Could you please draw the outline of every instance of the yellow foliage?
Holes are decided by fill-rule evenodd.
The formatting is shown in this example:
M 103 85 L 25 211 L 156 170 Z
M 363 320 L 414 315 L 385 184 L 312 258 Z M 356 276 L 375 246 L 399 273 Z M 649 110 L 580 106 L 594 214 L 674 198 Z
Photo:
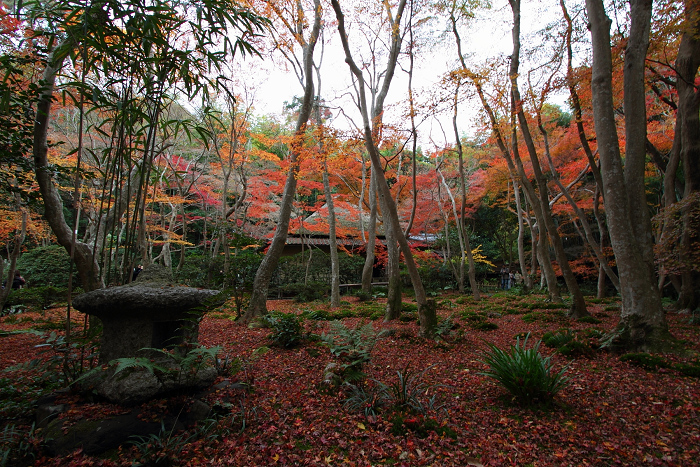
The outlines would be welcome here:
M 478 245 L 476 248 L 472 249 L 472 256 L 475 263 L 480 263 L 485 264 L 492 267 L 496 266 L 490 261 L 487 258 L 481 251 L 482 247 L 482 245 Z

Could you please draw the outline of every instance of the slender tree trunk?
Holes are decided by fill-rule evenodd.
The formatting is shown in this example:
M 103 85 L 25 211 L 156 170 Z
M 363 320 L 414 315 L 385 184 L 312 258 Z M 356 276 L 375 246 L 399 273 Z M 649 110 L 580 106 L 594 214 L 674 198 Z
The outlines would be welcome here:
M 13 244 L 12 251 L 8 251 L 8 258 L 10 263 L 5 281 L 5 287 L 0 292 L 0 310 L 3 309 L 9 295 L 12 290 L 13 282 L 15 275 L 17 261 L 20 255 L 22 245 L 25 239 L 27 227 L 27 223 L 28 215 L 26 209 L 20 208 L 21 212 L 21 225 L 19 231 L 15 231 L 14 237 L 11 243 Z M 3 272 L 0 268 L 0 279 L 2 278 Z M 2 258 L 0 258 L 0 262 L 4 263 Z
M 384 75 L 383 85 L 373 107 L 371 120 L 365 92 L 365 82 L 362 70 L 356 64 L 351 53 L 345 28 L 344 16 L 337 0 L 332 0 L 332 5 L 335 11 L 338 22 L 338 29 L 346 58 L 346 62 L 358 83 L 360 94 L 360 105 L 363 121 L 365 144 L 377 176 L 380 200 L 382 196 L 389 211 L 382 214 L 384 218 L 390 215 L 392 227 L 405 261 L 413 285 L 420 318 L 420 334 L 424 337 L 432 337 L 437 323 L 436 306 L 434 302 L 428 302 L 418 270 L 407 240 L 400 227 L 397 209 L 386 181 L 381 163 L 381 158 L 375 142 L 372 125 L 378 125 L 383 109 L 383 103 L 393 77 L 401 46 L 401 37 L 399 28 L 406 0 L 400 0 L 397 9 L 395 18 L 392 17 L 387 3 L 387 9 L 392 23 L 390 52 L 387 61 L 387 69 Z
M 610 39 L 611 20 L 607 16 L 602 0 L 586 0 L 593 48 L 592 80 L 593 112 L 605 194 L 604 198 L 612 245 L 617 262 L 622 302 L 621 320 L 616 329 L 605 338 L 604 344 L 625 349 L 640 350 L 659 350 L 664 348 L 670 338 L 654 276 L 654 264 L 647 261 L 646 248 L 639 243 L 649 241 L 651 234 L 651 225 L 642 218 L 633 221 L 631 203 L 646 207 L 645 195 L 637 190 L 640 177 L 643 181 L 645 150 L 635 152 L 635 146 L 644 148 L 646 128 L 643 68 L 648 40 L 651 5 L 651 0 L 634 0 L 630 1 L 632 25 L 625 61 L 625 108 L 627 142 L 626 169 L 622 166 L 613 105 L 612 76 L 612 59 Z M 635 140 L 633 147 L 629 147 L 630 140 Z M 634 160 L 641 156 L 642 161 Z
M 532 278 L 527 269 L 524 246 L 524 232 L 525 234 L 523 215 L 524 217 L 524 211 L 522 208 L 520 197 L 520 187 L 515 178 L 512 178 L 514 191 L 514 195 L 516 207 L 516 212 L 518 219 L 518 235 L 517 239 L 519 267 L 523 278 L 525 289 L 530 291 L 532 288 Z
M 402 287 L 400 273 L 400 252 L 395 238 L 393 229 L 386 225 L 386 231 L 387 265 L 388 287 L 384 321 L 390 321 L 400 318 L 402 305 Z
M 540 166 L 538 157 L 523 108 L 517 82 L 519 70 L 520 40 L 520 0 L 509 0 L 513 13 L 513 52 L 511 56 L 511 64 L 510 71 L 512 103 L 517 114 L 521 132 L 529 153 L 539 190 L 539 197 L 544 223 L 555 252 L 556 258 L 572 299 L 572 305 L 569 313 L 571 317 L 578 318 L 589 316 L 583 295 L 571 269 L 549 207 L 548 193 L 546 180 Z M 525 174 L 521 173 L 521 178 Z M 532 200 L 534 204 L 537 200 Z
M 320 34 L 322 12 L 319 0 L 314 1 L 314 24 L 307 42 L 301 35 L 296 38 L 301 42 L 303 52 L 304 94 L 295 129 L 294 138 L 291 144 L 290 165 L 282 197 L 277 227 L 270 246 L 256 273 L 248 309 L 241 318 L 240 322 L 245 325 L 249 324 L 255 319 L 267 313 L 267 297 L 269 284 L 286 242 L 294 197 L 296 191 L 299 153 L 303 150 L 303 141 L 305 137 L 307 123 L 312 111 L 314 95 L 313 70 L 313 53 Z
M 466 253 L 468 266 L 468 275 L 473 297 L 476 301 L 480 301 L 480 294 L 475 273 L 475 265 L 470 243 L 469 234 L 466 228 L 466 192 L 467 192 L 463 150 L 457 125 L 458 101 L 457 97 L 458 87 L 455 91 L 455 95 L 453 121 L 453 129 L 455 134 L 456 146 L 458 154 L 458 165 L 461 197 L 460 206 L 460 214 L 456 218 L 456 223 L 458 227 L 458 231 L 463 241 Z M 461 265 L 461 270 L 463 269 L 464 263 L 462 258 Z M 460 276 L 464 276 L 461 271 Z M 463 284 L 459 285 L 463 288 Z M 463 282 L 462 278 L 459 279 Z
M 336 219 L 333 199 L 329 179 L 327 160 L 324 159 L 323 183 L 326 202 L 328 208 L 329 238 L 329 243 L 331 263 L 331 307 L 334 308 L 340 306 L 339 267 L 338 251 L 336 233 Z
M 372 283 L 375 259 L 376 233 L 377 211 L 376 180 L 376 174 L 374 168 L 370 167 L 370 178 L 368 190 L 368 197 L 370 205 L 370 210 L 368 231 L 368 235 L 365 249 L 366 253 L 362 274 L 362 289 L 364 293 L 370 294 L 372 291 Z

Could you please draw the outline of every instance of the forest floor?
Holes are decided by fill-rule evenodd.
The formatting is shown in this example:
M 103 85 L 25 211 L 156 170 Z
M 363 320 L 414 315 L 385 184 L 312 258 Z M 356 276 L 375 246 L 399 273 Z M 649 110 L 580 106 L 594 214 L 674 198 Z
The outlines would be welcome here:
M 697 372 L 700 349 L 700 327 L 687 316 L 668 311 L 667 318 L 672 335 L 681 341 L 688 353 L 644 360 L 624 359 L 621 355 L 594 349 L 598 336 L 617 325 L 620 310 L 618 299 L 588 300 L 593 319 L 583 322 L 569 320 L 561 306 L 547 302 L 544 296 L 496 293 L 477 303 L 467 296 L 449 295 L 438 297 L 440 320 L 451 319 L 455 326 L 439 340 L 419 339 L 415 308 L 408 296 L 404 300 L 406 310 L 401 321 L 385 323 L 376 318 L 382 311 L 381 300 L 361 303 L 349 297 L 340 309 L 329 310 L 327 302 L 299 303 L 289 300 L 269 301 L 268 310 L 305 314 L 304 327 L 312 338 L 291 349 L 271 347 L 265 352 L 254 350 L 270 346 L 268 329 L 252 329 L 235 324 L 226 308 L 208 314 L 200 325 L 200 344 L 223 347 L 222 354 L 239 358 L 243 366 L 236 374 L 218 379 L 246 383 L 243 389 L 235 383 L 209 395 L 208 403 L 227 409 L 208 429 L 183 433 L 164 433 L 139 447 L 125 446 L 105 457 L 91 457 L 79 451 L 51 458 L 42 452 L 40 430 L 20 441 L 10 434 L 29 430 L 32 403 L 47 376 L 12 368 L 35 357 L 45 338 L 16 330 L 47 328 L 61 320 L 61 309 L 7 316 L 0 321 L 0 371 L 0 391 L 0 424 L 4 426 L 0 460 L 12 442 L 15 450 L 10 459 L 23 459 L 26 465 L 49 466 L 209 465 L 226 466 L 311 465 L 316 466 L 424 465 L 441 466 L 576 466 L 649 465 L 682 466 L 700 465 L 700 383 Z M 384 408 L 372 417 L 349 409 L 344 403 L 348 393 L 323 385 L 324 368 L 335 359 L 318 336 L 329 329 L 330 321 L 313 318 L 339 316 L 348 328 L 371 322 L 375 330 L 391 330 L 377 342 L 364 368 L 368 389 L 380 383 L 395 385 L 400 374 L 417 376 L 407 380 L 422 401 L 421 412 Z M 490 342 L 505 350 L 529 332 L 529 346 L 549 332 L 568 330 L 582 343 L 577 354 L 567 356 L 543 344 L 540 350 L 558 370 L 566 366 L 567 384 L 549 405 L 519 406 L 496 381 L 481 374 L 488 367 L 481 361 Z M 90 403 L 91 417 L 109 416 L 111 404 Z M 166 401 L 149 401 L 148 408 L 156 413 L 168 410 Z M 64 416 L 81 418 L 88 415 L 79 412 Z

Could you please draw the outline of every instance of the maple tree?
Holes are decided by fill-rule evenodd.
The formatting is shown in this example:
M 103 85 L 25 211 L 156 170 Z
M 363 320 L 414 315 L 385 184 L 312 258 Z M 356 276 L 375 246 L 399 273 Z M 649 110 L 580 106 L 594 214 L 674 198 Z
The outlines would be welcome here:
M 268 286 L 272 275 L 280 257 L 287 237 L 294 194 L 295 194 L 300 154 L 303 149 L 306 126 L 312 111 L 314 96 L 314 78 L 313 74 L 314 58 L 314 52 L 321 30 L 321 17 L 322 11 L 319 0 L 315 0 L 312 10 L 313 25 L 307 37 L 297 32 L 307 21 L 305 12 L 300 1 L 295 6 L 291 18 L 287 17 L 284 10 L 276 10 L 276 5 L 272 3 L 265 4 L 272 9 L 294 39 L 301 50 L 301 58 L 300 77 L 304 90 L 304 95 L 295 127 L 290 154 L 289 167 L 282 197 L 277 225 L 274 236 L 256 274 L 253 290 L 248 309 L 242 318 L 242 323 L 247 324 L 256 318 L 265 315 Z

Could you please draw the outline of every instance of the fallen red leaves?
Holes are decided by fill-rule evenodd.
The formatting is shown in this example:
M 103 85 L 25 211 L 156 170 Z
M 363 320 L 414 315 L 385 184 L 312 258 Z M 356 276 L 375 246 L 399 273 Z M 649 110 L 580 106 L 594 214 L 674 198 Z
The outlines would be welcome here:
M 424 376 L 445 406 L 437 422 L 456 432 L 456 440 L 429 430 L 423 438 L 410 429 L 401 435 L 393 434 L 389 413 L 370 419 L 359 413 L 347 413 L 338 395 L 324 389 L 321 384 L 324 366 L 333 359 L 318 341 L 291 350 L 273 349 L 248 364 L 245 377 L 253 383 L 253 391 L 224 390 L 213 393 L 210 402 L 226 399 L 236 401 L 229 435 L 213 440 L 201 439 L 187 446 L 180 457 L 187 459 L 187 465 L 240 466 L 284 465 L 339 465 L 358 466 L 381 465 L 517 465 L 548 466 L 651 465 L 678 466 L 696 465 L 700 454 L 700 384 L 697 378 L 684 377 L 672 370 L 653 372 L 620 361 L 617 355 L 597 351 L 592 358 L 569 359 L 558 354 L 553 357 L 558 367 L 569 363 L 569 385 L 557 396 L 554 408 L 522 408 L 512 404 L 503 390 L 493 381 L 479 374 L 485 366 L 479 361 L 488 341 L 502 347 L 512 345 L 515 335 L 531 332 L 534 338 L 565 327 L 573 331 L 591 328 L 607 331 L 617 323 L 617 310 L 594 304 L 589 309 L 602 323 L 594 325 L 570 321 L 545 309 L 539 319 L 529 323 L 523 321 L 523 314 L 495 313 L 494 302 L 506 310 L 525 306 L 525 301 L 512 304 L 513 297 L 491 297 L 478 304 L 462 305 L 455 303 L 439 312 L 444 317 L 465 309 L 490 311 L 489 320 L 500 326 L 494 331 L 475 331 L 457 314 L 452 315 L 459 326 L 456 336 L 444 343 L 416 338 L 418 329 L 416 322 L 383 323 L 375 320 L 374 326 L 393 329 L 391 336 L 379 340 L 366 371 L 369 377 L 389 383 L 396 379 L 396 371 L 408 366 L 416 371 L 434 365 Z M 201 323 L 200 342 L 206 346 L 220 345 L 231 355 L 248 359 L 254 349 L 267 345 L 268 330 L 244 328 L 216 313 Z M 3 367 L 32 357 L 37 339 L 24 335 L 0 337 Z M 669 312 L 668 319 L 673 335 L 686 341 L 686 346 L 697 355 L 700 339 L 700 326 L 688 324 L 688 317 Z M 130 450 L 124 448 L 118 461 L 96 460 L 79 453 L 60 459 L 41 459 L 34 465 L 130 465 Z M 269 301 L 268 309 L 296 313 L 309 307 L 289 301 Z M 319 335 L 329 324 L 324 321 L 306 320 L 307 330 Z M 688 361 L 688 357 L 673 357 L 674 361 Z M 552 349 L 542 346 L 543 353 L 553 353 Z M 348 323 L 358 322 L 360 318 L 347 318 Z M 314 309 L 328 307 L 314 302 Z

